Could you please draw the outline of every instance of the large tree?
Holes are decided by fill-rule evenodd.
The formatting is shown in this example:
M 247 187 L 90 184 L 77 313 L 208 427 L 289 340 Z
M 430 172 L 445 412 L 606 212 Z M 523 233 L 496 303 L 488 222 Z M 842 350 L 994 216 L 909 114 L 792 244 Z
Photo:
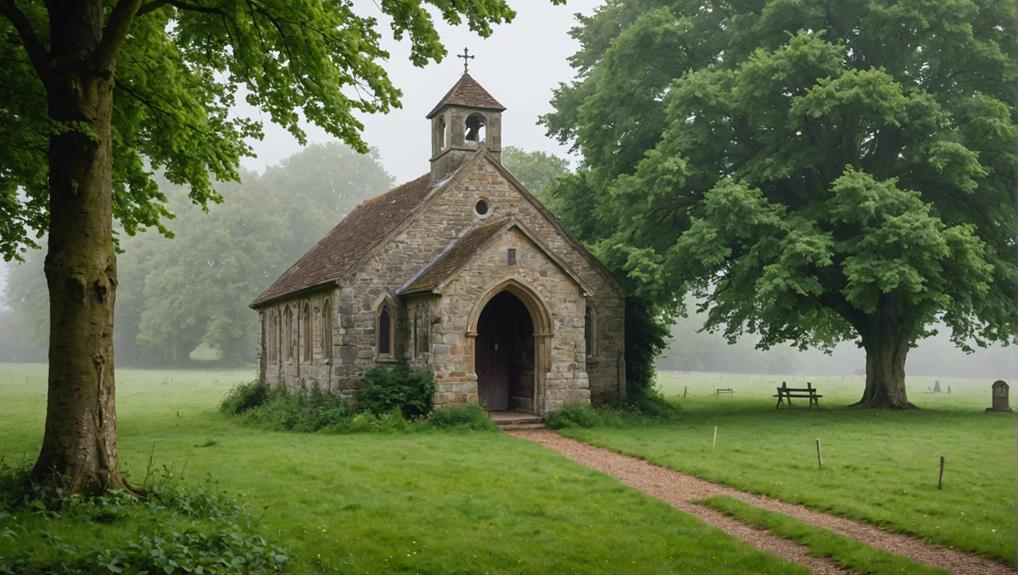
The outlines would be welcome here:
M 129 487 L 119 469 L 116 441 L 112 327 L 117 278 L 113 231 L 114 215 L 128 234 L 142 227 L 161 227 L 160 220 L 170 216 L 152 173 L 160 169 L 172 183 L 189 185 L 191 199 L 200 206 L 219 199 L 209 181 L 236 179 L 238 159 L 250 151 L 244 139 L 261 135 L 259 123 L 230 115 L 239 88 L 248 104 L 260 109 L 303 142 L 302 120 L 308 121 L 364 152 L 356 112 L 384 112 L 398 104 L 399 94 L 379 62 L 389 56 L 380 46 L 376 18 L 361 13 L 345 0 L 0 0 L 0 188 L 0 253 L 11 259 L 39 233 L 48 232 L 46 266 L 51 319 L 47 416 L 43 443 L 33 477 L 44 484 L 64 480 L 73 491 L 90 492 Z M 491 25 L 509 20 L 514 15 L 504 0 L 385 0 L 369 8 L 389 15 L 396 38 L 410 37 L 411 59 L 418 66 L 445 55 L 430 12 L 453 24 L 465 19 L 472 30 L 488 35 Z
M 596 241 L 601 254 L 617 269 L 624 270 L 648 300 L 674 303 L 689 293 L 704 300 L 707 329 L 722 331 L 732 341 L 747 332 L 759 334 L 761 348 L 787 341 L 802 348 L 853 340 L 866 350 L 866 386 L 859 406 L 910 408 L 904 381 L 905 360 L 910 348 L 941 320 L 959 347 L 1012 341 L 1018 331 L 1018 287 L 1016 207 L 1018 111 L 1018 32 L 1014 0 L 888 1 L 765 0 L 746 2 L 695 0 L 609 0 L 594 16 L 583 18 L 573 33 L 582 46 L 572 60 L 579 79 L 557 90 L 554 113 L 544 119 L 550 131 L 582 152 L 585 164 L 570 184 L 556 188 L 574 225 Z

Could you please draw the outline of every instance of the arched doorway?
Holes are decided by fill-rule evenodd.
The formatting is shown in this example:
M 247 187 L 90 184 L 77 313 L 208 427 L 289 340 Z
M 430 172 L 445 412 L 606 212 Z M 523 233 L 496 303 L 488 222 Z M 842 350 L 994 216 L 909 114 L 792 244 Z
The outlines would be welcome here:
M 509 290 L 503 290 L 487 301 L 477 320 L 476 337 L 474 349 L 475 367 L 478 384 L 478 394 L 481 404 L 491 411 L 513 410 L 535 412 L 535 337 L 534 322 L 526 305 Z

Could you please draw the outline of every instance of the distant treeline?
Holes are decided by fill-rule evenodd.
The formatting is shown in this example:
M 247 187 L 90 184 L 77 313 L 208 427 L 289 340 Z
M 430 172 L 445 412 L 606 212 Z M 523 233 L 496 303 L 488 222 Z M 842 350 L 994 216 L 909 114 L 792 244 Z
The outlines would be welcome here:
M 162 183 L 175 219 L 166 223 L 174 236 L 171 240 L 155 230 L 120 236 L 115 326 L 115 353 L 119 365 L 185 365 L 195 358 L 231 365 L 253 362 L 257 330 L 256 315 L 247 305 L 359 203 L 389 189 L 395 182 L 379 163 L 376 153 L 361 155 L 339 144 L 312 145 L 262 174 L 242 173 L 242 183 L 217 186 L 224 201 L 204 212 L 189 201 L 186 190 Z M 7 310 L 0 309 L 0 361 L 45 361 L 49 330 L 47 288 L 42 268 L 45 249 L 28 253 L 24 264 L 10 264 L 4 295 Z M 565 161 L 546 154 L 524 152 L 515 148 L 503 150 L 503 162 L 537 194 L 549 181 L 569 169 Z
M 829 354 L 816 350 L 801 351 L 785 346 L 762 351 L 755 348 L 758 338 L 749 334 L 730 346 L 721 335 L 697 332 L 703 324 L 703 316 L 694 312 L 695 306 L 688 305 L 688 318 L 681 319 L 673 326 L 671 344 L 659 358 L 657 364 L 659 369 L 683 371 L 711 371 L 737 373 L 778 374 L 829 374 L 864 375 L 865 353 L 850 343 L 840 345 Z M 945 335 L 938 335 L 922 341 L 908 356 L 907 374 L 950 377 L 984 377 L 993 379 L 1018 377 L 1018 347 L 995 347 L 977 350 L 969 355 L 956 348 Z
M 118 279 L 115 325 L 115 351 L 119 364 L 165 365 L 186 363 L 192 351 L 200 346 L 212 350 L 225 365 L 253 361 L 257 316 L 246 305 L 356 204 L 387 189 L 393 181 L 378 162 L 376 154 L 360 155 L 338 144 L 310 147 L 261 174 L 243 173 L 242 183 L 217 186 L 224 201 L 204 212 L 189 201 L 186 189 L 162 186 L 176 218 L 166 224 L 174 236 L 171 240 L 153 229 L 130 236 L 119 234 Z M 45 249 L 28 253 L 26 263 L 11 267 L 6 288 L 6 302 L 10 310 L 3 319 L 19 333 L 13 337 L 7 329 L 0 336 L 4 360 L 44 359 L 48 334 L 48 294 L 42 268 Z

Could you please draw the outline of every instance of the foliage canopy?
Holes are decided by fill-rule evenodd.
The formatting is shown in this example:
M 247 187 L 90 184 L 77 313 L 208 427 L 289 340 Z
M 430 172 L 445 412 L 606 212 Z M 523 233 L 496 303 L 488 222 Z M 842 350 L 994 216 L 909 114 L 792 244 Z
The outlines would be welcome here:
M 1018 48 L 1014 2 L 994 0 L 824 2 L 807 0 L 744 2 L 638 0 L 608 3 L 573 31 L 582 48 L 572 59 L 579 80 L 556 91 L 554 113 L 544 118 L 550 132 L 582 151 L 585 169 L 555 191 L 570 208 L 569 219 L 616 269 L 624 270 L 645 300 L 673 304 L 689 293 L 703 299 L 707 329 L 720 330 L 732 341 L 747 332 L 759 334 L 762 348 L 786 341 L 803 348 L 856 339 L 867 351 L 866 405 L 905 407 L 904 362 L 909 348 L 943 321 L 959 347 L 1011 341 L 1018 331 L 1018 229 L 1013 192 L 1018 182 L 1016 91 Z
M 302 145 L 306 140 L 302 122 L 312 123 L 361 152 L 367 151 L 357 113 L 384 113 L 400 105 L 401 92 L 393 85 L 382 63 L 390 56 L 381 46 L 378 16 L 390 18 L 393 36 L 410 40 L 410 61 L 419 66 L 442 59 L 447 54 L 435 28 L 433 12 L 451 24 L 465 24 L 482 35 L 490 34 L 492 25 L 512 20 L 514 13 L 504 0 L 483 0 L 465 3 L 452 0 L 418 0 L 380 3 L 380 14 L 365 14 L 347 2 L 302 0 L 204 0 L 193 2 L 154 0 L 145 3 L 127 1 L 99 3 L 100 17 L 106 21 L 105 38 L 115 32 L 117 8 L 137 11 L 121 16 L 130 30 L 116 55 L 112 127 L 114 214 L 127 234 L 152 226 L 169 233 L 162 221 L 172 216 L 154 173 L 160 172 L 174 185 L 188 186 L 190 199 L 201 206 L 222 200 L 212 182 L 239 179 L 238 159 L 252 153 L 245 139 L 262 137 L 261 121 L 230 114 L 239 99 L 267 114 L 271 121 L 287 129 Z M 50 12 L 42 2 L 0 1 L 0 58 L 4 63 L 0 94 L 0 130 L 5 136 L 0 143 L 0 252 L 9 260 L 48 228 L 48 139 L 55 131 L 66 129 L 47 115 L 46 85 L 58 81 L 57 62 L 45 63 L 54 18 L 74 19 L 71 15 Z

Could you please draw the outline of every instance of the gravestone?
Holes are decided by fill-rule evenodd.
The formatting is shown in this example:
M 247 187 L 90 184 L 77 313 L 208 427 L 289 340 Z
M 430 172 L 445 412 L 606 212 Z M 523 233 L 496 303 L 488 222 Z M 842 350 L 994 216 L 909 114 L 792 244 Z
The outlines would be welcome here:
M 992 384 L 992 407 L 985 410 L 989 412 L 1011 412 L 1012 410 L 1009 405 L 1009 387 L 1007 383 L 1001 379 Z

